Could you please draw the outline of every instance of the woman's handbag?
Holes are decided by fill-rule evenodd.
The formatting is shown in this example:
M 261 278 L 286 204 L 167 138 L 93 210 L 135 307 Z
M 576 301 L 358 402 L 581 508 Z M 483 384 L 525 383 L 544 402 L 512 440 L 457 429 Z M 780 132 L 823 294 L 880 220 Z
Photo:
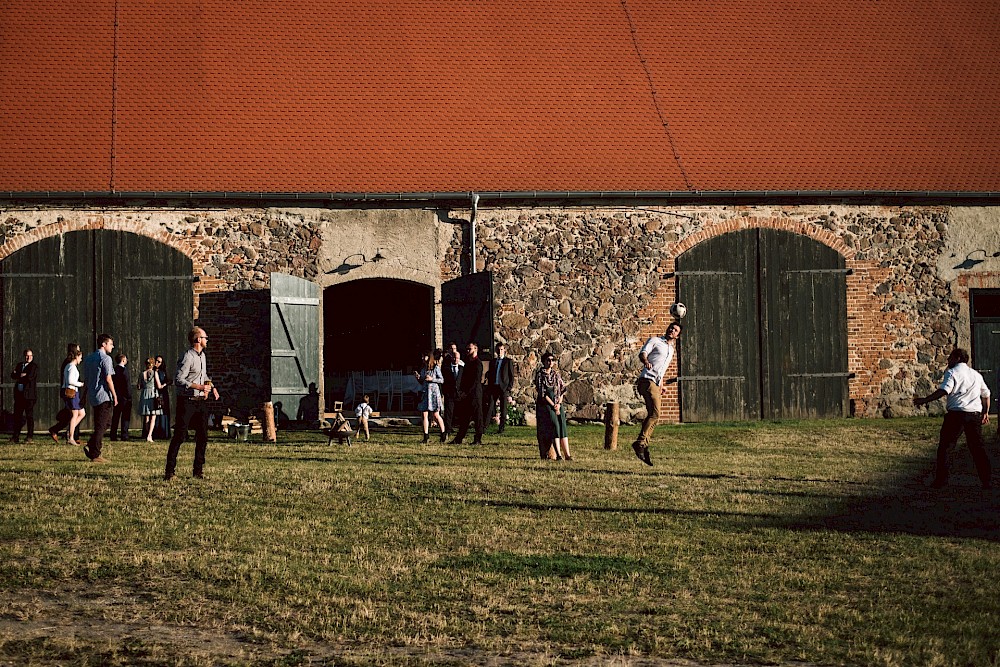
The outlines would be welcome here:
M 63 397 L 70 399 L 74 398 L 78 391 L 74 388 L 68 387 L 63 389 Z

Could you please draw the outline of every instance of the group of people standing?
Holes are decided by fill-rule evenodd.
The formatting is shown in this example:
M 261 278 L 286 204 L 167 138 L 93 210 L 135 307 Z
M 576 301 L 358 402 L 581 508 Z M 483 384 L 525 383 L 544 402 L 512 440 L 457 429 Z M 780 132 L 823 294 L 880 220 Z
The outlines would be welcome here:
M 445 442 L 449 434 L 454 433 L 452 444 L 462 445 L 471 425 L 474 429 L 473 445 L 481 445 L 486 423 L 493 419 L 495 412 L 499 408 L 498 433 L 503 433 L 506 427 L 508 398 L 513 387 L 515 375 L 513 363 L 506 355 L 506 345 L 497 344 L 495 358 L 485 364 L 479 356 L 479 345 L 473 342 L 467 344 L 464 357 L 459 351 L 457 344 L 453 342 L 444 350 L 429 351 L 423 356 L 420 369 L 413 374 L 421 387 L 418 409 L 422 414 L 423 442 L 429 442 L 431 422 L 437 426 L 441 442 Z
M 60 393 L 64 406 L 57 416 L 57 423 L 47 430 L 54 442 L 60 442 L 59 434 L 66 429 L 68 444 L 79 446 L 79 425 L 86 415 L 86 406 L 90 406 L 94 424 L 93 432 L 83 448 L 84 455 L 93 463 L 104 463 L 103 438 L 110 428 L 112 439 L 128 440 L 129 423 L 133 404 L 132 384 L 127 368 L 128 356 L 118 353 L 113 362 L 114 338 L 105 333 L 98 336 L 96 350 L 84 357 L 80 345 L 70 342 L 61 369 Z M 178 453 L 191 428 L 195 433 L 194 477 L 202 478 L 207 440 L 208 416 L 207 399 L 218 400 L 219 395 L 208 376 L 205 350 L 209 338 L 203 329 L 195 327 L 188 334 L 189 348 L 179 360 L 176 372 L 172 378 L 167 376 L 160 356 L 147 358 L 144 369 L 136 385 L 140 399 L 140 413 L 144 419 L 143 432 L 147 441 L 152 442 L 156 419 L 166 411 L 166 386 L 176 383 L 177 389 L 174 430 L 168 449 L 164 477 L 168 480 L 174 478 Z M 30 442 L 34 434 L 34 405 L 37 400 L 38 365 L 34 361 L 32 349 L 24 350 L 24 359 L 13 369 L 15 430 L 11 440 L 18 443 L 22 427 L 27 424 L 27 437 Z
M 426 353 L 415 376 L 421 387 L 418 409 L 422 414 L 423 442 L 429 442 L 431 424 L 436 425 L 442 444 L 454 432 L 452 444 L 461 445 L 471 429 L 475 429 L 472 445 L 481 445 L 486 424 L 493 420 L 498 409 L 498 433 L 503 433 L 507 424 L 507 408 L 516 375 L 513 361 L 507 357 L 506 344 L 496 344 L 494 358 L 485 362 L 480 358 L 478 343 L 467 343 L 463 354 L 459 352 L 457 343 L 451 342 L 445 350 L 436 350 Z M 540 450 L 543 458 L 571 460 L 564 403 L 565 385 L 556 367 L 554 355 L 547 353 L 542 356 L 542 366 L 535 375 L 537 427 Z
M 134 402 L 130 375 L 127 367 L 128 357 L 121 353 L 115 355 L 113 364 L 109 353 L 115 344 L 111 336 L 103 333 L 99 339 L 98 351 L 103 352 L 103 356 L 87 355 L 96 372 L 105 371 L 111 366 L 110 383 L 97 383 L 89 394 L 96 424 L 104 419 L 104 404 L 111 398 L 111 407 L 107 419 L 111 440 L 129 440 L 130 424 Z M 64 406 L 56 416 L 57 421 L 48 430 L 49 436 L 56 442 L 60 442 L 60 433 L 65 430 L 68 444 L 78 446 L 79 426 L 85 417 L 88 393 L 80 365 L 85 361 L 79 344 L 72 342 L 67 345 L 67 353 L 60 369 L 60 396 Z M 15 381 L 15 401 L 13 442 L 18 442 L 22 428 L 27 425 L 27 440 L 32 442 L 34 433 L 34 405 L 37 400 L 38 365 L 34 362 L 32 349 L 24 350 L 24 360 L 15 367 L 11 374 Z M 144 419 L 143 433 L 149 442 L 153 442 L 153 433 L 156 419 L 164 413 L 165 398 L 161 393 L 171 381 L 162 369 L 164 359 L 159 356 L 149 358 L 137 384 L 140 399 L 139 410 Z

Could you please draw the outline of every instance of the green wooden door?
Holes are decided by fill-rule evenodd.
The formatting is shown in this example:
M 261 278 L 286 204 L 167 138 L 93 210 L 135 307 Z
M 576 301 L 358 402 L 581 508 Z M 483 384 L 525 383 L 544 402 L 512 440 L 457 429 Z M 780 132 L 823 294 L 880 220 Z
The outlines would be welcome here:
M 684 421 L 811 418 L 845 416 L 848 412 L 846 300 L 846 274 L 844 259 L 833 250 L 804 236 L 772 229 L 751 229 L 725 234 L 706 241 L 677 257 L 677 296 L 688 308 L 679 353 L 681 416 Z
M 320 350 L 319 319 L 320 297 L 319 286 L 310 281 L 285 274 L 271 273 L 270 315 L 271 333 L 271 400 L 274 404 L 279 419 L 313 421 L 319 410 L 319 358 Z
M 759 263 L 762 333 L 762 416 L 766 419 L 804 419 L 848 416 L 848 401 L 846 275 L 844 258 L 834 250 L 805 236 L 778 230 L 759 230 Z
M 162 354 L 170 365 L 186 348 L 186 334 L 193 321 L 192 262 L 182 253 L 146 237 L 121 231 L 94 230 L 73 232 L 43 239 L 22 249 L 0 262 L 0 292 L 3 304 L 2 357 L 4 385 L 0 385 L 5 410 L 14 402 L 8 374 L 26 346 L 32 348 L 40 368 L 39 398 L 35 411 L 37 431 L 50 425 L 62 402 L 59 396 L 60 370 L 68 342 L 78 342 L 86 355 L 95 349 L 96 336 L 105 331 L 114 337 L 117 351 L 128 355 L 132 377 L 139 375 L 145 357 Z M 89 427 L 89 411 L 84 426 Z
M 678 361 L 682 420 L 687 421 L 721 421 L 757 419 L 760 414 L 760 356 L 759 341 L 756 230 L 745 230 L 716 237 L 692 248 L 677 258 L 677 294 L 688 309 L 678 353 Z
M 482 271 L 444 282 L 441 287 L 442 329 L 443 343 L 456 342 L 461 351 L 467 342 L 476 342 L 485 358 L 493 348 L 494 340 L 493 277 L 490 271 Z

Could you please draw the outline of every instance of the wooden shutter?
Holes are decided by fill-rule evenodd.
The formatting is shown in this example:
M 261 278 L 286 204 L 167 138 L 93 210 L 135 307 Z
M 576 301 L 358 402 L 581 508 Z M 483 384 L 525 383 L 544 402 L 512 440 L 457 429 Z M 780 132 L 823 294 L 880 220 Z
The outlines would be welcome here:
M 493 284 L 491 272 L 484 271 L 448 281 L 441 285 L 442 315 L 442 332 L 445 346 L 452 341 L 456 341 L 461 351 L 466 343 L 475 341 L 484 353 L 492 349 L 494 337 L 493 302 Z
M 310 281 L 285 274 L 272 273 L 270 302 L 271 348 L 271 401 L 290 419 L 295 419 L 303 407 L 308 415 L 316 411 L 302 402 L 318 401 L 319 373 L 319 312 L 321 300 L 319 286 Z

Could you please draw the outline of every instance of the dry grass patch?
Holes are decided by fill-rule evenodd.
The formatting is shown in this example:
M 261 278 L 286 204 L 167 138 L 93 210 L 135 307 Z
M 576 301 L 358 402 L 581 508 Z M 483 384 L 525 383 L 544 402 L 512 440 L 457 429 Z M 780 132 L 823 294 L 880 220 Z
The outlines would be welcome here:
M 935 494 L 925 487 L 933 456 L 936 420 L 902 420 L 665 427 L 658 430 L 653 469 L 638 464 L 629 449 L 605 452 L 601 428 L 574 428 L 574 463 L 538 462 L 533 431 L 519 428 L 481 448 L 420 444 L 416 433 L 378 433 L 371 443 L 329 448 L 318 434 L 283 434 L 279 445 L 212 440 L 205 482 L 183 477 L 168 485 L 161 480 L 163 446 L 117 444 L 106 467 L 89 465 L 72 449 L 52 445 L 4 446 L 0 458 L 0 660 L 45 664 L 540 664 L 587 663 L 654 664 L 686 659 L 703 663 L 932 664 L 996 664 L 1000 658 L 1000 607 L 994 584 L 1000 561 L 1000 501 L 979 491 L 965 451 L 959 451 L 954 488 Z

